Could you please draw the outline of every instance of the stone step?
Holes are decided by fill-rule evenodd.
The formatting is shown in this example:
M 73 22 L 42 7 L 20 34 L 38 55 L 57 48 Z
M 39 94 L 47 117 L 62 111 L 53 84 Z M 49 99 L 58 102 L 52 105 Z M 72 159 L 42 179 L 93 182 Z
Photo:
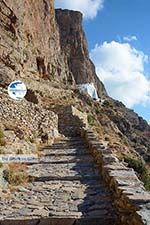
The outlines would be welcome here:
M 54 145 L 50 147 L 44 147 L 47 149 L 73 149 L 71 148 L 75 149 L 73 148 L 80 149 L 86 149 L 88 148 L 84 145 L 77 145 L 79 146 L 75 145 L 56 145 L 58 146 Z
M 89 152 L 79 151 L 73 151 L 75 150 L 71 151 L 62 151 L 64 150 L 57 151 L 53 151 L 45 150 L 42 152 L 42 156 L 45 157 L 55 157 L 53 156 L 60 157 L 64 157 L 66 156 L 67 158 L 67 156 L 74 157 L 72 156 L 77 157 L 84 157 L 89 156 Z
M 60 218 L 58 217 L 62 218 L 65 217 L 69 218 L 67 217 L 78 218 L 82 218 L 80 217 L 88 218 L 92 219 L 97 218 L 97 220 L 102 220 L 103 218 L 104 225 L 106 224 L 105 221 L 105 220 L 114 218 L 114 216 L 110 215 L 109 214 L 109 207 L 108 209 L 94 210 L 88 213 L 76 212 L 71 212 L 73 213 L 68 212 L 56 211 L 57 212 L 50 211 L 50 216 L 54 218 Z M 87 224 L 88 223 L 84 224 L 87 225 Z M 90 225 L 92 224 L 90 223 L 89 223 Z M 97 222 L 96 225 L 98 224 Z M 110 219 L 109 221 L 111 221 Z M 102 225 L 102 223 L 100 224 Z
M 79 150 L 83 151 L 87 151 L 87 148 L 84 146 L 79 147 L 75 146 L 70 146 L 66 147 L 62 146 L 58 147 L 60 146 L 56 147 L 58 146 L 54 147 L 55 146 L 51 147 L 46 147 L 42 150 L 57 150 L 70 151 L 68 150 L 72 151 L 70 150 L 81 151 Z
M 75 143 L 79 144 L 77 143 L 84 144 L 84 142 L 81 138 L 77 138 L 71 137 L 69 138 L 60 140 L 59 142 L 54 142 L 54 144 L 66 143 L 67 144 L 77 144 Z
M 99 169 L 99 167 L 98 166 L 94 164 L 94 160 L 93 159 L 89 157 L 89 155 L 85 156 L 87 155 L 75 156 L 65 155 L 64 157 L 64 155 L 60 157 L 61 156 L 54 156 L 56 155 L 52 156 L 41 157 L 39 161 L 31 163 L 26 163 L 26 165 L 30 166 L 30 165 L 51 164 L 58 164 L 56 165 L 63 164 L 69 164 L 76 163 L 76 165 L 81 165 L 81 167 L 93 167 Z
M 64 164 L 60 163 L 62 164 L 36 164 L 29 166 L 28 167 L 28 172 L 29 176 L 37 178 L 40 178 L 36 180 L 42 180 L 42 181 L 47 180 L 64 180 L 62 179 L 67 180 L 90 179 L 97 179 L 100 177 L 98 172 L 97 167 L 93 166 L 93 164 L 91 163 L 78 163 L 80 164 L 72 163 Z
M 51 146 L 45 148 L 49 148 L 52 149 L 61 148 L 65 148 L 63 149 L 70 148 L 87 148 L 85 144 L 78 144 L 80 143 L 76 144 L 67 144 L 63 143 L 65 144 L 54 144 Z
M 89 190 L 90 191 L 92 196 L 95 192 L 100 192 L 105 191 L 106 193 L 106 188 L 104 184 L 102 182 L 98 182 L 100 181 L 100 177 L 99 176 L 99 180 L 86 180 L 83 184 L 83 182 L 79 180 L 75 181 L 45 181 L 44 183 L 42 182 L 36 182 L 28 183 L 28 190 L 35 191 L 37 190 L 44 193 L 44 191 L 48 191 L 51 192 L 59 190 L 57 191 L 61 192 L 67 192 L 71 193 L 83 191 L 83 193 L 85 193 L 89 194 Z M 101 199 L 102 201 L 104 200 L 102 199 Z
M 44 153 L 41 157 L 41 161 L 46 161 L 53 162 L 55 161 L 56 163 L 60 161 L 64 161 L 66 163 L 72 160 L 75 162 L 80 162 L 78 161 L 87 162 L 93 162 L 94 164 L 94 159 L 89 155 L 91 154 L 86 153 L 88 154 L 77 154 L 79 153 L 66 154 L 58 153 L 60 154 L 54 153 L 50 153 L 45 155 Z
M 65 149 L 67 150 L 61 149 L 45 149 L 42 151 L 42 155 L 45 156 L 58 156 L 60 157 L 63 156 L 61 157 L 66 156 L 85 156 L 90 154 L 89 152 L 84 149 L 77 149 L 73 148 L 75 149 Z
M 37 182 L 38 181 L 43 181 L 41 182 L 50 181 L 76 181 L 81 180 L 79 181 L 90 180 L 98 180 L 100 179 L 98 175 L 86 175 L 82 176 L 80 175 L 64 176 L 63 177 L 59 176 L 46 175 L 41 174 L 41 177 L 40 175 L 38 176 L 37 176 L 33 174 L 31 176 L 29 173 L 29 178 L 32 180 Z
M 13 192 L 11 198 L 13 201 L 11 207 L 8 205 L 7 209 L 0 215 L 5 215 L 11 218 L 11 216 L 19 217 L 24 216 L 27 218 L 28 216 L 32 217 L 36 216 L 53 218 L 87 218 L 89 219 L 96 218 L 101 221 L 105 218 L 105 220 L 110 219 L 115 219 L 115 215 L 110 198 L 110 194 L 106 191 L 104 186 L 97 181 L 87 181 L 84 183 L 80 181 L 58 181 L 49 181 L 47 182 L 37 182 L 29 183 L 25 190 L 21 193 L 17 192 Z M 16 203 L 14 200 L 15 197 Z
M 112 216 L 99 217 L 93 218 L 83 218 L 78 220 L 73 224 L 78 225 L 116 225 L 118 224 L 117 217 L 114 215 Z M 57 225 L 60 225 L 58 222 Z M 55 223 L 54 225 L 56 225 Z
M 91 167 L 94 163 L 94 159 L 89 155 L 85 155 L 85 154 L 83 155 L 77 155 L 73 156 L 69 155 L 61 156 L 60 155 L 48 156 L 44 157 L 46 156 L 41 157 L 40 162 L 38 163 L 42 164 L 47 163 L 60 164 L 60 163 L 64 164 L 67 163 L 65 164 L 70 163 L 75 163 L 77 164 L 82 163 L 80 164 L 88 162 L 88 163 Z
M 70 143 L 79 143 L 77 142 L 81 143 L 84 143 L 84 139 L 83 141 L 82 138 L 78 137 L 79 138 L 75 137 L 67 137 L 69 138 L 65 138 L 60 140 L 54 143 L 59 143 L 63 142 Z
M 29 166 L 31 165 L 28 166 L 28 170 L 31 170 L 37 172 L 35 171 L 39 171 L 44 170 L 45 172 L 48 171 L 50 172 L 51 171 L 55 172 L 55 174 L 60 172 L 60 171 L 64 172 L 64 171 L 72 173 L 71 172 L 73 171 L 77 173 L 80 173 L 85 171 L 90 173 L 91 171 L 97 174 L 99 174 L 96 168 L 98 167 L 94 164 L 89 162 L 84 162 L 86 163 L 64 163 L 57 165 L 57 163 L 55 164 L 46 164 L 48 165 L 42 164 L 37 164 L 33 165 Z
M 44 217 L 31 216 L 25 216 L 25 218 L 24 220 L 24 216 L 15 216 L 15 218 L 13 214 L 6 218 L 6 221 L 1 221 L 1 225 L 21 225 L 19 224 L 28 225 L 38 225 L 36 224 L 43 225 L 66 225 L 70 224 L 79 225 L 111 225 L 118 224 L 117 221 L 118 220 L 114 217 L 108 217 L 108 216 L 104 218 L 100 217 L 101 218 L 94 217 L 96 218 L 78 218 L 78 216 L 68 215 L 67 216 L 62 214 L 59 216 L 60 215 L 54 216 L 50 216 L 46 218 L 44 215 Z M 31 221 L 31 217 L 32 217 L 32 223 Z

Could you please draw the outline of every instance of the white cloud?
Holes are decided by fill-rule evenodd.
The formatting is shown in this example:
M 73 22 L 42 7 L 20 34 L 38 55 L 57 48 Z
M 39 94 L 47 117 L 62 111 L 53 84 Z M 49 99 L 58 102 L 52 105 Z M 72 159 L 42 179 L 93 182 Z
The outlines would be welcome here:
M 127 42 L 136 41 L 138 40 L 136 36 L 134 34 L 133 36 L 129 35 L 131 36 L 126 36 L 122 39 Z
M 98 11 L 102 9 L 103 8 L 103 4 L 104 0 L 56 0 L 55 3 L 55 8 L 69 9 L 74 10 L 81 11 L 83 14 L 85 18 L 89 19 L 93 19 L 97 15 Z
M 144 63 L 148 62 L 148 56 L 132 47 L 129 43 L 120 43 L 113 41 L 109 43 L 105 42 L 101 45 L 96 45 L 94 49 L 92 50 L 90 55 L 96 66 L 97 73 L 99 77 L 104 83 L 108 92 L 112 97 L 121 101 L 128 107 L 132 107 L 137 104 L 147 104 L 150 100 L 150 82 L 144 74 Z

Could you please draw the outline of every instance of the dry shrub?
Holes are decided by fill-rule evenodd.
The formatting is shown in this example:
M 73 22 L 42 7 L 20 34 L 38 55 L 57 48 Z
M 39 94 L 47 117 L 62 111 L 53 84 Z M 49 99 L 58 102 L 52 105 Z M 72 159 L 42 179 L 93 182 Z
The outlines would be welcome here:
M 9 164 L 8 168 L 5 170 L 4 171 L 4 178 L 6 179 L 9 184 L 16 186 L 22 184 L 27 183 L 29 180 L 28 176 L 26 172 L 26 166 L 23 164 L 17 164 L 11 163 L 13 164 Z

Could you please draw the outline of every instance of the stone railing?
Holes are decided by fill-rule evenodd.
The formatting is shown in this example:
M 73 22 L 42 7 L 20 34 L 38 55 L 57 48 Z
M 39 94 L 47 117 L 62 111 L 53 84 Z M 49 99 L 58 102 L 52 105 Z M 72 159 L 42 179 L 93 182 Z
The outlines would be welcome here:
M 127 225 L 144 225 L 142 224 L 150 225 L 150 193 L 146 192 L 142 182 L 138 178 L 135 173 L 133 169 L 126 167 L 123 163 L 119 162 L 118 158 L 112 153 L 111 149 L 107 147 L 107 143 L 100 140 L 98 138 L 91 130 L 83 129 L 82 128 L 81 133 L 86 142 L 89 147 L 89 151 L 90 151 L 99 167 L 100 172 L 106 184 L 112 192 L 114 199 L 114 203 L 119 215 L 120 220 L 120 224 Z

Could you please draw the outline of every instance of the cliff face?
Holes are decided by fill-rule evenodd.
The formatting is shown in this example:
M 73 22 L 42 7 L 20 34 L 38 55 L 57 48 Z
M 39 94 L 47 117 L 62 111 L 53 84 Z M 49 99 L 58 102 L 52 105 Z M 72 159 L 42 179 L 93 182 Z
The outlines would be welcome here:
M 21 1 L 17 0 L 12 1 L 8 0 L 2 0 L 0 3 L 1 23 L 0 30 L 1 37 L 0 42 L 0 59 L 1 57 L 0 66 L 0 77 L 1 85 L 5 86 L 12 80 L 19 78 L 26 80 L 28 77 L 37 80 L 41 78 L 52 81 L 57 81 L 57 83 L 61 83 L 68 84 L 93 82 L 97 88 L 100 96 L 107 94 L 102 83 L 98 79 L 96 75 L 94 66 L 89 58 L 86 40 L 82 27 L 82 16 L 80 13 L 66 10 L 56 10 L 56 14 L 57 24 L 55 18 L 54 1 L 50 0 L 35 1 L 33 0 L 25 0 Z
M 60 81 L 67 80 L 71 75 L 68 68 L 61 51 L 59 40 L 59 35 L 55 20 L 54 2 L 50 0 L 34 1 L 36 0 L 13 0 L 15 1 L 7 0 L 0 0 L 0 11 L 1 21 L 0 32 L 1 36 L 0 41 L 0 77 L 1 85 L 5 85 L 12 80 L 18 78 L 22 78 L 26 80 L 28 76 L 33 79 L 38 79 L 39 77 L 45 79 L 50 80 L 54 79 Z
M 67 59 L 67 63 L 69 68 L 72 73 L 77 84 L 88 83 L 94 83 L 94 84 L 98 91 L 99 96 L 107 96 L 106 91 L 104 86 L 100 80 L 98 78 L 95 71 L 95 67 L 89 57 L 89 54 L 85 34 L 82 28 L 82 15 L 80 12 L 76 12 L 74 11 L 57 9 L 56 12 L 56 20 L 58 24 L 59 28 L 60 38 L 60 43 L 62 52 L 64 52 Z

